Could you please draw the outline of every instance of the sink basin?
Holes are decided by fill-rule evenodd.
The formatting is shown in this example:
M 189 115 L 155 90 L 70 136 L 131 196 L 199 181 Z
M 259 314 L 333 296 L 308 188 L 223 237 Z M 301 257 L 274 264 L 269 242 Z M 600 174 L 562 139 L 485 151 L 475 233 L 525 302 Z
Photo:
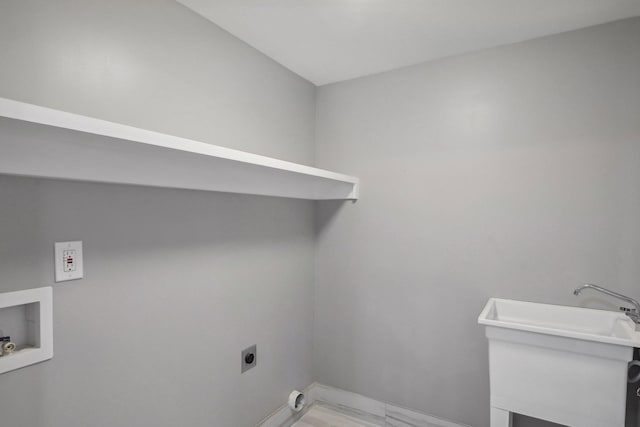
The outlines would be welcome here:
M 518 413 L 572 427 L 625 427 L 625 418 L 628 363 L 632 360 L 634 347 L 640 347 L 640 333 L 636 331 L 634 322 L 624 314 L 618 312 L 491 298 L 479 316 L 478 322 L 484 326 L 489 345 L 491 400 L 491 427 L 512 427 L 512 413 Z
M 558 336 L 588 341 L 607 343 L 631 347 L 640 347 L 640 333 L 636 332 L 635 323 L 623 313 L 601 310 L 510 300 L 491 298 L 479 318 L 479 324 Z

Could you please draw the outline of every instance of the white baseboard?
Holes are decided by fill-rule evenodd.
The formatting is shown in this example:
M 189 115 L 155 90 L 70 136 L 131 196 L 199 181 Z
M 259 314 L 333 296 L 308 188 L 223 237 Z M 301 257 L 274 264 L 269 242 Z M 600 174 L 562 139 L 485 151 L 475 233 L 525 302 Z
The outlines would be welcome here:
M 305 410 L 316 404 L 330 407 L 345 414 L 355 416 L 381 426 L 394 427 L 470 427 L 468 426 L 418 412 L 406 409 L 351 392 L 317 383 L 313 383 L 303 391 L 306 399 Z M 306 411 L 304 410 L 298 413 L 291 410 L 287 405 L 283 406 L 259 423 L 256 427 L 289 427 L 299 419 Z

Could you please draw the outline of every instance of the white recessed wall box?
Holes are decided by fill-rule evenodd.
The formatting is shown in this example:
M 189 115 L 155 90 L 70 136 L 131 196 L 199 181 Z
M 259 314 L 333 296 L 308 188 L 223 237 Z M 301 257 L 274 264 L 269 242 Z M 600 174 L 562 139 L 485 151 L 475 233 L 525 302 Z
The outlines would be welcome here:
M 24 306 L 24 310 L 16 310 L 21 316 L 20 322 L 24 325 L 19 329 L 24 332 L 24 336 L 20 338 L 19 344 L 14 352 L 0 356 L 0 374 L 53 358 L 53 333 L 52 310 L 52 287 L 46 287 L 33 289 L 4 293 L 0 293 L 0 311 L 13 308 Z M 0 324 L 4 334 L 11 335 L 12 331 Z

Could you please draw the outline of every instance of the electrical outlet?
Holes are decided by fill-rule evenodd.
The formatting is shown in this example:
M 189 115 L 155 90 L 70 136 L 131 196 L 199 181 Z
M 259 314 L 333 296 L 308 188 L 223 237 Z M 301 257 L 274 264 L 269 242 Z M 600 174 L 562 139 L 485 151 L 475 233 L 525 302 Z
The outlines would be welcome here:
M 254 345 L 246 349 L 241 352 L 241 374 L 248 370 L 256 366 L 257 362 L 257 347 L 258 346 Z
M 83 266 L 82 245 L 82 241 L 74 241 L 70 242 L 55 242 L 55 281 L 58 282 L 79 279 L 83 278 Z
M 63 251 L 63 271 L 66 273 L 76 271 L 77 267 L 76 260 L 77 262 L 76 254 L 76 250 L 69 249 Z

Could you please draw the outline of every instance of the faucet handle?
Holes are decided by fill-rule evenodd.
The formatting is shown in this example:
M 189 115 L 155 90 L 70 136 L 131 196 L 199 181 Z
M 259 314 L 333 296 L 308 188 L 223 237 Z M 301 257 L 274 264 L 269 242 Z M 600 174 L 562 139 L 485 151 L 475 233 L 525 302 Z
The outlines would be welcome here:
M 637 324 L 640 324 L 640 313 L 634 308 L 623 307 L 619 307 L 620 310 Z

